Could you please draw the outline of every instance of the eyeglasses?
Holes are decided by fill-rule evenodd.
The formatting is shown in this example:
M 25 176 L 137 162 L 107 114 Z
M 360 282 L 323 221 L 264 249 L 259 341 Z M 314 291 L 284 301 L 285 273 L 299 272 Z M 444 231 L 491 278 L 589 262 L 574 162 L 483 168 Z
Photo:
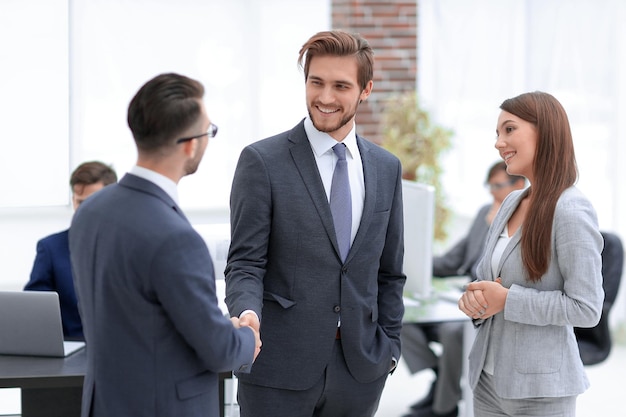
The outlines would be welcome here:
M 486 184 L 487 188 L 488 188 L 492 191 L 497 191 L 509 186 L 513 185 L 517 180 L 515 179 L 511 179 L 509 180 L 504 182 L 498 183 L 492 183 Z
M 202 134 L 190 137 L 181 138 L 177 140 L 176 139 L 176 144 L 178 144 L 195 139 L 205 136 L 209 138 L 211 138 L 215 137 L 218 131 L 218 129 L 217 125 L 210 123 L 209 127 L 207 132 Z

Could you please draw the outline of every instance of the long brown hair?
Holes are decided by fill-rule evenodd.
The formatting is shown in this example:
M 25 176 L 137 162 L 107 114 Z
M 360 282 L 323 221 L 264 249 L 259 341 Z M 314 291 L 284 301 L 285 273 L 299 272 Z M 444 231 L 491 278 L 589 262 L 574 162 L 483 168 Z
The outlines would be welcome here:
M 558 199 L 564 190 L 575 184 L 578 174 L 571 131 L 567 115 L 563 107 L 552 95 L 543 92 L 535 91 L 505 100 L 499 108 L 535 125 L 537 133 L 537 145 L 533 165 L 534 182 L 531 184 L 529 208 L 524 222 L 521 240 L 522 260 L 531 281 L 537 282 L 547 270 L 551 255 L 551 235 L 555 210 Z

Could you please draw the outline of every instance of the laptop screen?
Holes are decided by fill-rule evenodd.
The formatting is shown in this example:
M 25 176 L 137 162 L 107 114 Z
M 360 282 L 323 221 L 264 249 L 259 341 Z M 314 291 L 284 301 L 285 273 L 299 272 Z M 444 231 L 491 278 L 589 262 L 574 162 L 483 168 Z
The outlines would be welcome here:
M 50 291 L 0 291 L 0 346 L 0 354 L 38 356 L 64 357 L 84 346 L 84 342 L 78 342 L 71 343 L 73 351 L 65 352 L 58 294 Z

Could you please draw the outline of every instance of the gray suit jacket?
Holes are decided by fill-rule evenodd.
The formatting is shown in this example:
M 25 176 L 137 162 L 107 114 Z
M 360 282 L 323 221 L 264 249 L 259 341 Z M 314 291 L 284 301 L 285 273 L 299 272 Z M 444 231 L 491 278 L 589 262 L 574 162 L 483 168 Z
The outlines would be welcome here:
M 604 294 L 602 289 L 601 256 L 603 240 L 599 230 L 595 211 L 590 203 L 577 188 L 571 187 L 564 191 L 557 203 L 552 231 L 552 255 L 548 269 L 539 282 L 533 283 L 525 279 L 520 249 L 520 230 L 515 234 L 504 251 L 498 267 L 498 275 L 492 275 L 491 260 L 498 238 L 527 189 L 512 192 L 504 201 L 489 231 L 484 256 L 478 267 L 478 279 L 493 280 L 500 275 L 503 285 L 509 289 L 504 310 L 480 324 L 470 356 L 469 378 L 471 386 L 475 388 L 483 368 L 489 343 L 494 351 L 494 373 L 496 393 L 504 398 L 556 397 L 577 395 L 583 392 L 589 385 L 579 353 L 573 327 L 593 327 L 600 319 Z
M 400 330 L 404 308 L 402 298 L 405 277 L 402 271 L 404 245 L 400 163 L 396 157 L 376 145 L 357 136 L 357 142 L 363 161 L 365 197 L 361 223 L 344 265 L 340 258 L 330 208 L 309 141 L 302 122 L 291 130 L 250 145 L 242 151 L 233 182 L 231 197 L 231 227 L 232 239 L 226 271 L 226 302 L 231 314 L 236 316 L 246 309 L 253 309 L 261 319 L 262 349 L 249 375 L 240 375 L 241 380 L 261 385 L 290 389 L 307 389 L 319 380 L 332 353 L 339 317 L 341 321 L 341 341 L 349 370 L 357 381 L 370 382 L 389 372 L 393 357 L 400 358 Z
M 70 250 L 75 282 L 87 346 L 87 368 L 83 392 L 82 415 L 95 417 L 124 416 L 197 416 L 218 415 L 218 372 L 249 366 L 253 359 L 254 339 L 252 331 L 246 328 L 236 330 L 218 307 L 212 262 L 206 246 L 171 198 L 161 188 L 146 180 L 128 173 L 119 183 L 107 187 L 86 200 L 75 213 L 70 230 Z

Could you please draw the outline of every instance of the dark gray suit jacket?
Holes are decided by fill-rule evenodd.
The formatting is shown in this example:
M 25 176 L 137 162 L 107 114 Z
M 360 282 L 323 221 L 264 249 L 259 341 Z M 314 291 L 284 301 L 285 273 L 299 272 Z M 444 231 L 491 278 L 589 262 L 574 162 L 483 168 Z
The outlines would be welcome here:
M 226 302 L 231 314 L 237 316 L 248 308 L 254 310 L 261 319 L 262 349 L 249 375 L 240 375 L 241 380 L 261 385 L 289 389 L 305 389 L 317 382 L 329 360 L 332 351 L 339 317 L 341 320 L 341 341 L 348 368 L 357 381 L 370 382 L 389 372 L 393 357 L 400 358 L 400 330 L 404 308 L 402 298 L 405 277 L 402 271 L 403 251 L 403 228 L 400 163 L 396 157 L 376 145 L 357 136 L 357 142 L 362 157 L 365 187 L 365 198 L 361 224 L 344 265 L 340 258 L 330 208 L 309 141 L 302 122 L 291 130 L 250 145 L 242 151 L 233 182 L 231 197 L 231 225 L 232 239 L 226 271 Z
M 84 384 L 82 415 L 95 417 L 126 416 L 197 416 L 218 415 L 218 373 L 251 365 L 254 349 L 254 336 L 250 329 L 235 329 L 218 307 L 212 262 L 206 246 L 171 198 L 157 185 L 128 173 L 119 183 L 106 187 L 86 200 L 75 213 L 70 230 L 70 250 L 75 282 L 87 345 L 88 366 Z

